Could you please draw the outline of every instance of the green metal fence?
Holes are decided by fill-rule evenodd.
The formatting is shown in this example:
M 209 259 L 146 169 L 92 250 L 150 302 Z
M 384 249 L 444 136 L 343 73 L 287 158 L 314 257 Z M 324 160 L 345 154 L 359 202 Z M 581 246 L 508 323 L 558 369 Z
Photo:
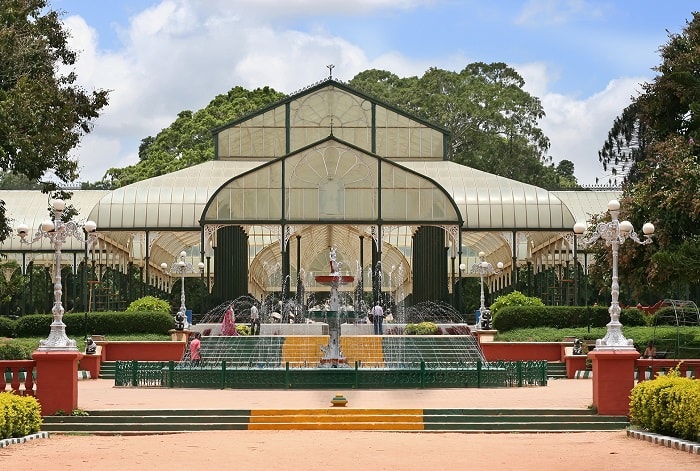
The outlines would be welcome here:
M 114 386 L 187 388 L 248 389 L 319 389 L 350 388 L 361 389 L 466 388 L 481 388 L 543 386 L 547 385 L 547 361 L 534 361 L 498 362 L 444 365 L 439 368 L 432 368 L 424 362 L 406 365 L 402 368 L 363 368 L 358 362 L 351 368 L 290 368 L 288 363 L 284 368 L 228 368 L 225 361 L 216 367 L 192 367 L 172 361 L 160 362 L 117 361 Z

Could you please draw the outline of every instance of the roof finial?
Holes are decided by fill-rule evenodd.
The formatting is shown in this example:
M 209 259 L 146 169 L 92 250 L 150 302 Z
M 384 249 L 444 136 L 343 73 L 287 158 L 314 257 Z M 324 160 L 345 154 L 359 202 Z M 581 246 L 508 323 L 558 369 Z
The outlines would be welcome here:
M 333 65 L 335 64 L 331 64 L 326 66 L 329 70 L 329 79 L 332 79 L 332 71 L 335 66 Z

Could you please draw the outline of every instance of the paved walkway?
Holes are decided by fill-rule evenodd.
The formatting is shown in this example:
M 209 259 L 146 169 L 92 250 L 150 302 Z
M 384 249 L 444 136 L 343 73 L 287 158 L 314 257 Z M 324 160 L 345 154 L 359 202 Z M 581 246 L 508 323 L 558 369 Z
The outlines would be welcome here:
M 449 408 L 586 409 L 592 405 L 592 379 L 560 379 L 550 380 L 547 386 L 513 388 L 483 389 L 474 388 L 458 389 L 407 389 L 359 390 L 348 389 L 330 390 L 295 390 L 187 389 L 114 387 L 114 379 L 79 380 L 78 408 L 85 410 L 115 409 L 120 410 L 157 409 L 290 409 L 325 408 L 331 406 L 330 401 L 337 393 L 341 393 L 348 399 L 347 408 Z

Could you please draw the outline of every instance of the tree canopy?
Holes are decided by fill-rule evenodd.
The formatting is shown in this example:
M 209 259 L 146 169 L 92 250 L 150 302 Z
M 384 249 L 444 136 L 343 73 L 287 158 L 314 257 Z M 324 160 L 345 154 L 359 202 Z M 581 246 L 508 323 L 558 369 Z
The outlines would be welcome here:
M 108 92 L 104 90 L 87 91 L 76 84 L 77 77 L 72 68 L 78 55 L 67 46 L 68 34 L 60 20 L 59 12 L 47 9 L 47 0 L 3 0 L 0 7 L 0 171 L 23 176 L 32 182 L 42 181 L 48 172 L 61 182 L 72 182 L 78 178 L 78 162 L 69 157 L 69 152 L 79 144 L 81 138 L 92 130 L 92 126 L 100 111 L 108 102 Z M 0 240 L 4 240 L 10 231 L 5 215 L 4 203 L 0 202 Z M 43 188 L 48 192 L 56 189 L 56 183 L 46 180 Z
M 655 68 L 659 73 L 652 82 L 643 84 L 643 92 L 616 120 L 605 148 L 613 153 L 603 153 L 603 160 L 615 157 L 629 164 L 627 178 L 623 186 L 622 210 L 621 217 L 628 219 L 638 228 L 647 220 L 656 225 L 655 243 L 642 250 L 633 243 L 624 244 L 620 251 L 620 279 L 622 284 L 628 286 L 632 295 L 688 299 L 693 289 L 700 293 L 698 264 L 700 259 L 700 167 L 698 139 L 700 131 L 700 13 L 694 13 L 692 19 L 681 34 L 669 34 L 669 41 L 660 48 L 662 64 Z M 614 155 L 625 146 L 629 149 L 625 155 Z

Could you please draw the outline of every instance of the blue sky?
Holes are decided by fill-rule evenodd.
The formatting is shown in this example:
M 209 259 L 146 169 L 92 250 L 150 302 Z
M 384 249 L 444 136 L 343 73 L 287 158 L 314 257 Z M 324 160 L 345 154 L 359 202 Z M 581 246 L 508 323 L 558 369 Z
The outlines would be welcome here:
M 289 94 L 328 75 L 327 64 L 334 64 L 333 76 L 345 81 L 368 68 L 386 69 L 400 76 L 422 75 L 430 66 L 459 71 L 470 62 L 504 62 L 515 68 L 526 80 L 526 90 L 541 99 L 547 116 L 539 123 L 553 144 L 549 153 L 555 161 L 573 160 L 579 182 L 587 185 L 608 180 L 596 158 L 613 120 L 640 89 L 640 84 L 653 78 L 652 68 L 660 63 L 658 48 L 668 40 L 667 30 L 679 34 L 694 10 L 700 10 L 696 1 L 620 0 L 531 0 L 527 1 L 441 0 L 183 0 L 49 0 L 52 8 L 65 12 L 63 18 L 72 35 L 71 46 L 81 54 L 76 68 L 81 84 L 88 89 L 99 88 L 112 90 L 110 105 L 76 153 L 81 163 L 81 180 L 99 180 L 108 168 L 136 164 L 139 141 L 169 125 L 180 111 L 200 109 L 216 96 L 238 85 L 250 89 L 267 85 Z

